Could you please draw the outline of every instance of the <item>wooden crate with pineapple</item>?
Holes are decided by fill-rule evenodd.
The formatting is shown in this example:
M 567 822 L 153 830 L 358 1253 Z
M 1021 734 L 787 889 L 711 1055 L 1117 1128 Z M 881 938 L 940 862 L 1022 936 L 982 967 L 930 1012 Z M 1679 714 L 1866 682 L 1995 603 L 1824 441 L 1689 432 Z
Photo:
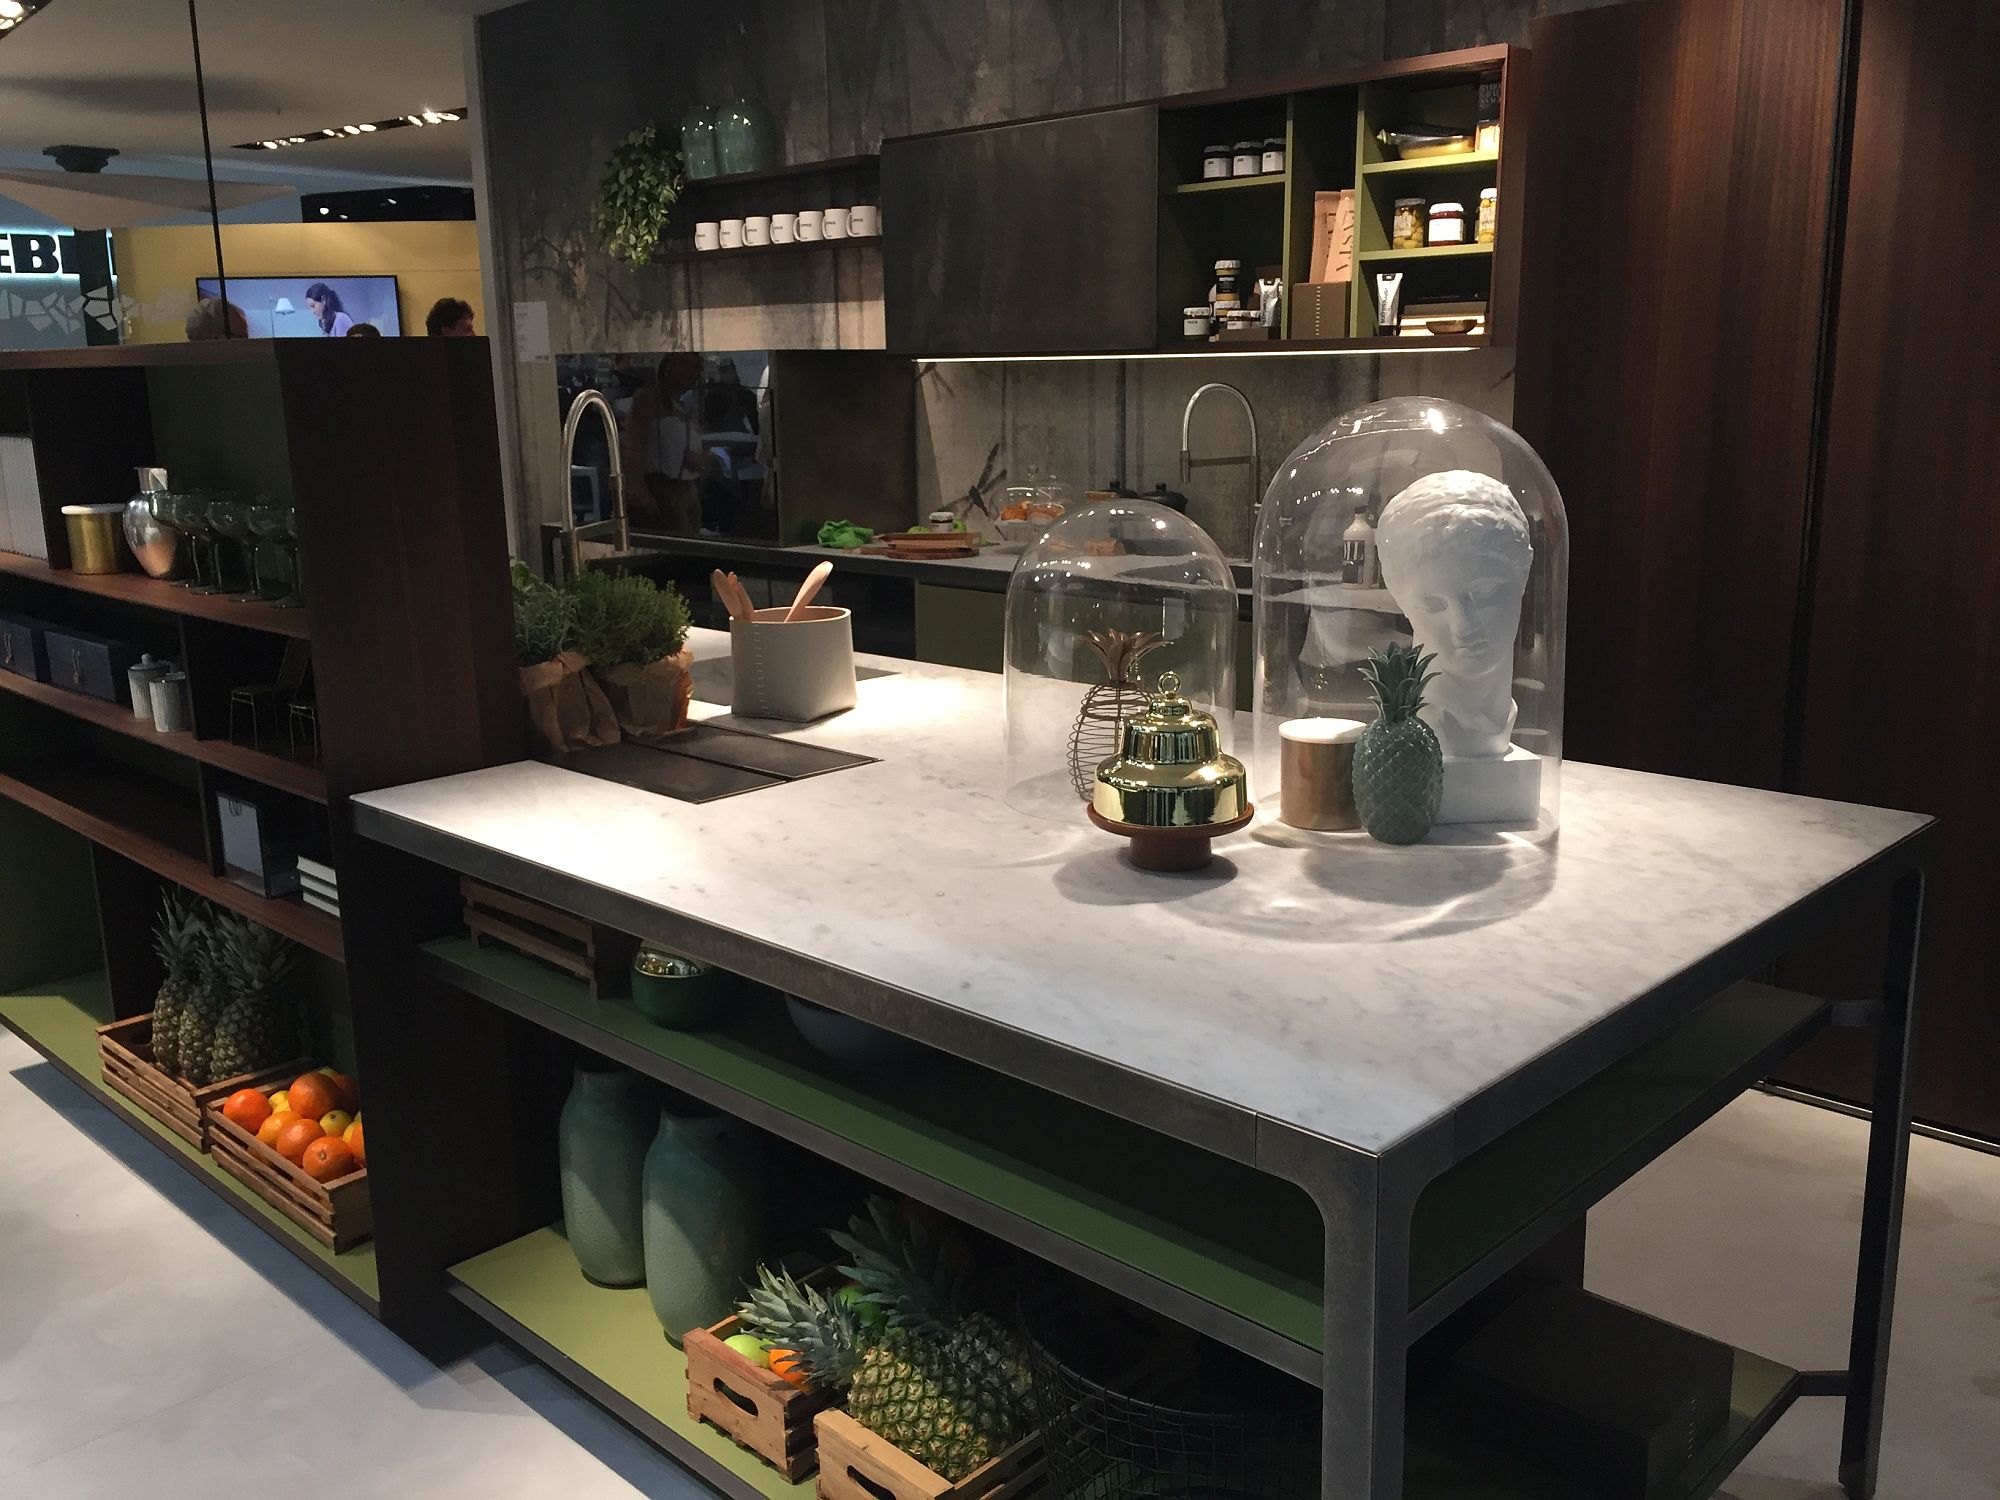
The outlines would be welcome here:
M 811 1475 L 817 1464 L 814 1419 L 832 1400 L 828 1393 L 803 1388 L 728 1346 L 727 1339 L 748 1332 L 739 1317 L 733 1316 L 710 1327 L 688 1331 L 683 1342 L 687 1365 L 689 1415 L 718 1429 L 795 1483 Z
M 209 1149 L 208 1106 L 240 1090 L 291 1078 L 308 1065 L 297 1053 L 297 1028 L 277 991 L 291 965 L 291 945 L 284 939 L 233 914 L 213 913 L 174 890 L 165 896 L 154 936 L 164 975 L 152 1012 L 97 1027 L 101 1075 L 104 1082 L 193 1146 Z
M 770 1368 L 759 1373 L 745 1355 L 721 1351 L 755 1374 L 808 1389 L 819 1400 L 811 1418 L 818 1493 L 828 1500 L 988 1500 L 1025 1495 L 1042 1484 L 1042 1455 L 1024 1354 L 1015 1336 L 997 1319 L 973 1306 L 965 1248 L 925 1217 L 878 1196 L 841 1231 L 829 1233 L 841 1253 L 840 1272 L 853 1280 L 833 1289 L 764 1267 L 733 1325 L 765 1344 Z M 791 1479 L 812 1471 L 812 1464 L 783 1469 Z M 690 1357 L 690 1409 L 697 1412 Z

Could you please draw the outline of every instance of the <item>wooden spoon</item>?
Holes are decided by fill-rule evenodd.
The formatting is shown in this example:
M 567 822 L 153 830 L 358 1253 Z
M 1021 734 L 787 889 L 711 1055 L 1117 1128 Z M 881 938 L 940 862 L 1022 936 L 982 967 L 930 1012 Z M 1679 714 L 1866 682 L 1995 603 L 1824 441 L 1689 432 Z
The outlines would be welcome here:
M 796 621 L 800 613 L 816 595 L 832 572 L 831 560 L 822 560 L 808 574 L 802 582 L 784 618 L 785 623 Z
M 728 582 L 722 570 L 712 570 L 711 581 L 714 597 L 723 604 L 726 612 L 732 620 L 740 618 L 735 597 L 728 586 Z

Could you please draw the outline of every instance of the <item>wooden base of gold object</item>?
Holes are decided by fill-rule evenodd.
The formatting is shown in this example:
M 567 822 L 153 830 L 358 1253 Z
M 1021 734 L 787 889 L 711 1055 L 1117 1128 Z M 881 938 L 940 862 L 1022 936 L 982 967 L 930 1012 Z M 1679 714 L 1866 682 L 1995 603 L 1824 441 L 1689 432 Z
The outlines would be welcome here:
M 1240 816 L 1223 823 L 1175 827 L 1162 827 L 1133 824 L 1107 819 L 1092 806 L 1085 809 L 1095 827 L 1130 840 L 1129 856 L 1134 866 L 1145 871 L 1180 872 L 1202 869 L 1213 860 L 1212 839 L 1244 829 L 1254 817 L 1255 807 L 1247 808 Z

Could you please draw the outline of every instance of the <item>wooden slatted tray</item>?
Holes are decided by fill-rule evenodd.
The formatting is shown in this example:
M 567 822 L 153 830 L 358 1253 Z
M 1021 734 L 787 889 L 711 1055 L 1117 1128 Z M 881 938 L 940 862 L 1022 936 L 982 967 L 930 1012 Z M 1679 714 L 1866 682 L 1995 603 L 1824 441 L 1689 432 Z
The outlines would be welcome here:
M 812 1474 L 819 1462 L 815 1444 L 815 1417 L 828 1406 L 828 1396 L 793 1385 L 768 1368 L 759 1367 L 724 1345 L 726 1339 L 745 1330 L 734 1315 L 709 1328 L 692 1330 L 685 1337 L 689 1416 L 711 1424 L 795 1483 Z
M 819 1465 L 816 1491 L 821 1500 L 1018 1500 L 1046 1488 L 1045 1449 L 1040 1433 L 1029 1434 L 954 1484 L 842 1410 L 822 1410 L 814 1417 Z
M 337 1254 L 351 1248 L 372 1236 L 372 1207 L 366 1167 L 325 1184 L 318 1181 L 223 1115 L 219 1099 L 206 1105 L 210 1152 L 217 1164 Z M 268 1095 L 278 1088 L 264 1087 Z
M 517 894 L 461 876 L 463 919 L 476 943 L 496 942 L 574 975 L 588 984 L 594 997 L 621 996 L 630 992 L 630 966 L 639 946 L 637 939 Z
M 155 1063 L 151 1046 L 152 1014 L 147 1014 L 97 1027 L 101 1075 L 105 1084 L 123 1095 L 184 1140 L 202 1150 L 209 1149 L 208 1106 L 218 1105 L 237 1090 L 248 1087 L 263 1087 L 267 1093 L 311 1067 L 302 1059 L 198 1088 L 161 1070 Z

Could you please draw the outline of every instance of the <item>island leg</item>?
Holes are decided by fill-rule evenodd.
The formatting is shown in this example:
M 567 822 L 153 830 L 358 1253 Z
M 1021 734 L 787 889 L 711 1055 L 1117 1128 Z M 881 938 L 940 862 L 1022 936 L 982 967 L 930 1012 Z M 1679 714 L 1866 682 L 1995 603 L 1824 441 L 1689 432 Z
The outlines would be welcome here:
M 1879 1030 L 1841 1452 L 1840 1482 L 1852 1500 L 1872 1500 L 1876 1487 L 1911 1124 L 1910 1086 L 1914 1049 L 1923 890 L 1922 871 L 1903 876 L 1894 890 Z

